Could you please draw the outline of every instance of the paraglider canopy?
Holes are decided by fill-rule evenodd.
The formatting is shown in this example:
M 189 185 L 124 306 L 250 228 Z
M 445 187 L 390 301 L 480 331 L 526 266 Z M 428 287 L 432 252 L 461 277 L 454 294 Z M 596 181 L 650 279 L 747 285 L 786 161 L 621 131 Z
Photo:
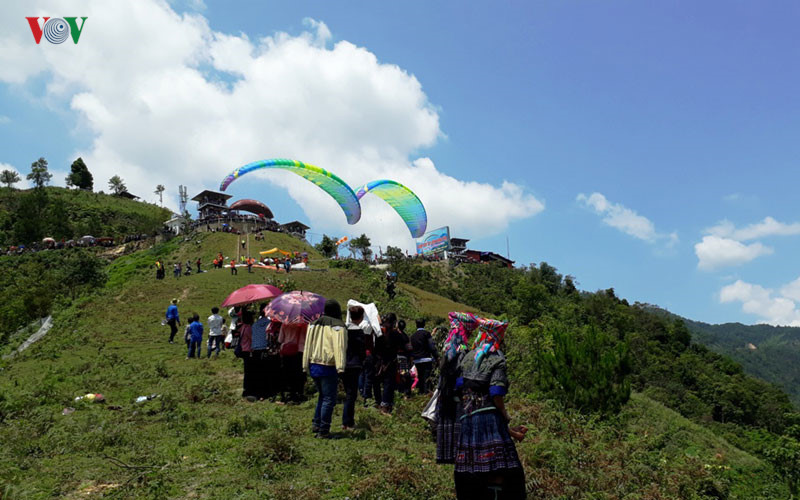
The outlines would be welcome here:
M 370 182 L 361 187 L 357 192 L 357 197 L 360 201 L 366 193 L 372 193 L 378 196 L 388 203 L 401 217 L 414 238 L 421 237 L 425 233 L 427 225 L 427 215 L 424 206 L 414 192 L 404 185 L 392 180 L 383 179 Z
M 264 216 L 265 218 L 272 219 L 274 216 L 271 210 L 263 203 L 259 201 L 251 199 L 242 199 L 231 204 L 229 208 L 232 210 L 242 210 L 253 213 L 260 216 Z
M 275 253 L 280 253 L 287 256 L 291 254 L 291 252 L 285 251 L 276 247 L 269 250 L 260 252 L 260 255 L 269 255 Z
M 265 169 L 280 169 L 287 170 L 313 183 L 329 195 L 338 203 L 345 215 L 349 224 L 356 224 L 361 216 L 361 207 L 359 201 L 351 187 L 333 173 L 319 167 L 294 160 L 286 159 L 268 159 L 247 164 L 234 170 L 224 178 L 220 186 L 220 191 L 225 191 L 230 184 L 240 177 L 256 170 Z

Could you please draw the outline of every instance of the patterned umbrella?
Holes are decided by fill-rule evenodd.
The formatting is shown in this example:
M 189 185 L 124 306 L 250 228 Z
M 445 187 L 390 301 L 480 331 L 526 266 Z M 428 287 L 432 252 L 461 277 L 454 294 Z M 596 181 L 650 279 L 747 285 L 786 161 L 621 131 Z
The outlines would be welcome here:
M 311 323 L 323 315 L 324 307 L 326 299 L 320 295 L 305 291 L 293 291 L 284 294 L 274 299 L 265 310 L 266 315 L 272 319 L 285 324 L 294 324 Z
M 276 297 L 282 294 L 281 290 L 275 286 L 263 284 L 250 284 L 235 291 L 228 296 L 222 304 L 222 307 L 228 307 L 244 305 Z

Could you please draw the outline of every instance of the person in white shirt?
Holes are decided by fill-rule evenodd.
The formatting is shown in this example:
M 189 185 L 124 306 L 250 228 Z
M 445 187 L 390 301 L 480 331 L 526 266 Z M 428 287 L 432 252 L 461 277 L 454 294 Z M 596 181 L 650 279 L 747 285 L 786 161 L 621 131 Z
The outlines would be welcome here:
M 213 307 L 211 311 L 212 315 L 208 317 L 208 324 L 209 330 L 208 345 L 207 358 L 211 357 L 212 350 L 216 350 L 215 357 L 218 357 L 225 337 L 226 332 L 224 331 L 225 319 L 219 315 L 219 307 Z

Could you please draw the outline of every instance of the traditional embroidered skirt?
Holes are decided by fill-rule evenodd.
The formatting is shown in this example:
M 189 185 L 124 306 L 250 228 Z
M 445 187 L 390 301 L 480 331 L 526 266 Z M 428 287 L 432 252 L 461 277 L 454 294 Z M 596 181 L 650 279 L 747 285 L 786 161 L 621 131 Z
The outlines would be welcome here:
M 447 401 L 448 397 L 440 397 L 437 403 L 436 434 L 436 459 L 437 463 L 449 463 L 451 464 L 455 462 L 455 452 L 459 434 L 461 423 L 459 419 L 461 415 L 460 404 L 453 400 L 452 393 Z
M 492 472 L 504 469 L 521 468 L 521 463 L 506 424 L 497 411 L 486 411 L 472 414 L 461 419 L 455 456 L 455 472 L 474 473 Z

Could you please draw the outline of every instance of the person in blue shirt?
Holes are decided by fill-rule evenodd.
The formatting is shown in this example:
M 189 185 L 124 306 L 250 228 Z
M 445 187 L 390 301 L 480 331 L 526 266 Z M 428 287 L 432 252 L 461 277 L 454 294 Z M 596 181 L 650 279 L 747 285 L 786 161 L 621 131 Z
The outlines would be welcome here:
M 178 330 L 178 325 L 180 325 L 180 321 L 179 316 L 178 309 L 177 305 L 179 301 L 177 298 L 173 298 L 171 302 L 166 311 L 166 317 L 167 323 L 171 328 L 169 342 L 171 345 Z
M 196 357 L 200 358 L 203 330 L 203 326 L 199 319 L 199 315 L 195 313 L 192 317 L 190 325 L 189 324 L 190 342 L 187 357 L 187 359 Z

